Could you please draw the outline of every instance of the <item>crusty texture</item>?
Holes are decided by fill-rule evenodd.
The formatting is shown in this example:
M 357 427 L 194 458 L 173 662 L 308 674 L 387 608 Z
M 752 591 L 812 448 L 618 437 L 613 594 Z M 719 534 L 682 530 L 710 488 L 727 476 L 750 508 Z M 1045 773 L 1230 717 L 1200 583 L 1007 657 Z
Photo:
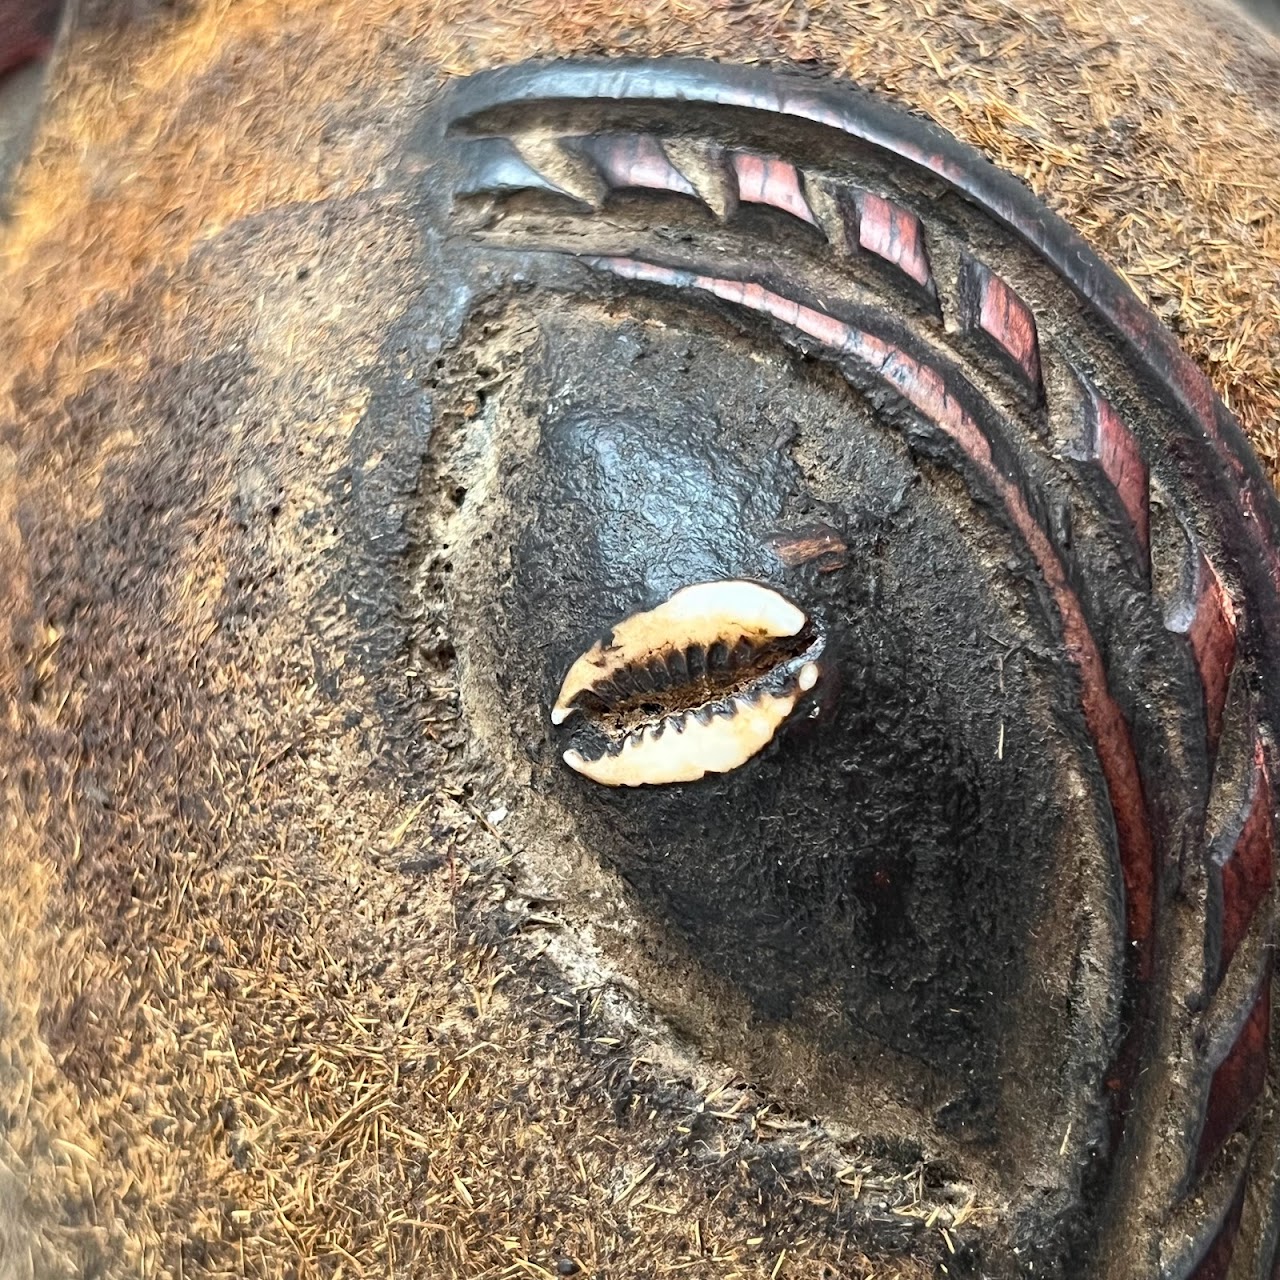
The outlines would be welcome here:
M 149 13 L 140 4 L 87 9 L 55 73 L 56 94 L 2 245 L 0 387 L 0 816 L 0 1278 L 35 1274 L 540 1276 L 567 1256 L 606 1276 L 882 1275 L 856 1245 L 869 1213 L 919 1227 L 891 1274 L 922 1275 L 1000 1207 L 952 1202 L 905 1157 L 814 1130 L 711 1060 L 700 1062 L 645 1031 L 613 988 L 564 982 L 545 958 L 547 908 L 513 908 L 513 856 L 486 815 L 503 801 L 500 781 L 464 794 L 453 771 L 460 744 L 446 646 L 399 652 L 375 670 L 353 659 L 362 631 L 333 582 L 348 444 L 367 402 L 382 331 L 413 290 L 414 228 L 386 182 L 405 131 L 443 78 L 533 54 L 684 53 L 790 65 L 856 81 L 928 114 L 1025 179 L 1089 238 L 1176 330 L 1244 424 L 1274 478 L 1280 465 L 1280 45 L 1230 12 L 1165 1 L 774 3 L 316 0 L 209 0 Z

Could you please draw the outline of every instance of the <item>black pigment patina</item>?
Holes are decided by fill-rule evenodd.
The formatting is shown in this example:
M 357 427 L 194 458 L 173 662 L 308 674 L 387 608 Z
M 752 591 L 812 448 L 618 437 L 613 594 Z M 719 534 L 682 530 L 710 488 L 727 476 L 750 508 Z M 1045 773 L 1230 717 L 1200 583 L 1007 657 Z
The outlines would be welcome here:
M 1232 1250 L 1268 1274 L 1280 1220 L 1260 1184 L 1280 1156 L 1280 1127 L 1260 1102 L 1267 1077 L 1278 612 L 1275 502 L 1238 429 L 1164 329 L 1075 235 L 1018 184 L 939 130 L 867 95 L 757 70 L 656 61 L 536 65 L 479 76 L 447 94 L 420 127 L 403 182 L 422 229 L 424 298 L 388 345 L 388 386 L 363 423 L 352 492 L 375 508 L 389 457 L 399 518 L 366 511 L 371 564 L 412 557 L 413 584 L 371 567 L 355 606 L 410 619 L 456 655 L 476 766 L 513 781 L 512 839 L 594 946 L 682 1036 L 887 1144 L 946 1162 L 1000 1210 L 958 1237 L 984 1275 L 1101 1276 L 1122 1251 L 1146 1274 L 1205 1280 Z M 699 583 L 765 587 L 804 615 L 799 629 L 713 654 L 678 635 L 554 717 L 565 673 L 620 626 Z M 573 751 L 608 752 L 666 710 L 771 691 L 781 699 L 777 728 L 732 766 L 689 781 L 609 786 L 573 767 Z

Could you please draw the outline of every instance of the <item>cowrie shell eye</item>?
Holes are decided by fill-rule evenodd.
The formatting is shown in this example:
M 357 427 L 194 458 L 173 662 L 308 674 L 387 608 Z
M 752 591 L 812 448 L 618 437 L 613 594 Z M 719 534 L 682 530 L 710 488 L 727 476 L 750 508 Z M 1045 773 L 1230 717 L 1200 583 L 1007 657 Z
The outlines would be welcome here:
M 816 685 L 820 672 L 816 659 L 822 648 L 802 610 L 770 588 L 745 580 L 726 580 L 683 587 L 656 608 L 631 615 L 615 625 L 607 641 L 598 642 L 571 664 L 550 714 L 553 725 L 562 726 L 578 715 L 604 735 L 607 746 L 590 754 L 572 746 L 561 757 L 570 768 L 606 786 L 636 786 L 695 781 L 710 773 L 729 773 L 761 751 L 791 714 L 801 696 Z

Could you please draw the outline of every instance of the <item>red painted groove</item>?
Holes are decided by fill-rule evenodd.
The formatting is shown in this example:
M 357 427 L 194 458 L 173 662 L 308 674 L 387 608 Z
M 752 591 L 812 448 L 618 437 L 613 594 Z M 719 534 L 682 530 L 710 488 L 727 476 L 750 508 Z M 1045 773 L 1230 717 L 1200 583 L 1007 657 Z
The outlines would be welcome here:
M 1244 1198 L 1244 1183 L 1238 1190 L 1217 1234 L 1209 1248 L 1188 1276 L 1186 1280 L 1226 1280 L 1241 1222 Z
M 1269 1046 L 1271 985 L 1269 975 L 1255 1000 L 1253 1007 L 1230 1050 L 1214 1072 L 1195 1160 L 1195 1175 L 1201 1175 L 1245 1118 L 1262 1093 L 1266 1080 Z
M 1191 609 L 1180 610 L 1169 624 L 1169 630 L 1187 635 L 1204 691 L 1207 736 L 1211 753 L 1215 750 L 1220 736 L 1230 677 L 1235 664 L 1237 623 L 1234 603 L 1213 566 L 1200 550 L 1196 552 Z
M 761 204 L 776 208 L 816 226 L 817 221 L 802 192 L 799 174 L 795 166 L 779 159 L 739 152 L 733 155 L 732 160 L 738 184 L 740 202 Z
M 1066 649 L 1080 675 L 1083 711 L 1107 785 L 1115 821 L 1125 893 L 1127 933 L 1135 954 L 1135 976 L 1141 984 L 1151 978 L 1156 869 L 1155 849 L 1146 816 L 1146 802 L 1129 725 L 1109 692 L 1104 662 L 1064 568 L 1047 534 L 1034 519 L 1021 488 L 995 464 L 989 441 L 976 422 L 948 390 L 942 375 L 888 342 L 755 284 L 672 269 L 630 258 L 598 258 L 592 263 L 621 277 L 699 290 L 770 316 L 810 336 L 838 354 L 854 357 L 869 366 L 957 443 L 998 496 L 1037 563 L 1058 608 Z
M 1157 366 L 1210 441 L 1235 484 L 1246 524 L 1256 531 L 1254 546 L 1268 569 L 1272 583 L 1280 590 L 1280 549 L 1267 534 L 1268 523 L 1254 508 L 1266 496 L 1260 474 L 1251 471 L 1222 429 L 1209 379 L 1129 288 L 1102 268 L 1091 266 L 1093 254 L 1081 238 L 1062 223 L 1000 191 L 1003 175 L 989 177 L 947 147 L 906 137 L 900 125 L 868 119 L 826 101 L 820 93 L 790 88 L 778 90 L 717 85 L 701 96 L 727 105 L 740 105 L 823 124 L 933 172 L 1020 235 L 1056 269 L 1088 297 L 1150 363 Z
M 920 286 L 927 287 L 931 284 L 931 270 L 925 247 L 923 229 L 916 215 L 880 196 L 870 193 L 857 193 L 854 198 L 858 216 L 858 242 L 861 248 L 895 265 Z
M 1142 363 L 1161 377 L 1183 407 L 1191 414 L 1223 464 L 1254 553 L 1266 567 L 1272 588 L 1280 591 L 1280 544 L 1273 537 L 1273 493 L 1259 466 L 1245 451 L 1243 437 L 1221 410 L 1207 378 L 1155 316 L 1066 223 L 1043 207 L 1030 193 L 969 150 L 910 119 L 894 117 L 874 104 L 837 101 L 833 90 L 816 88 L 804 82 L 760 79 L 746 70 L 689 64 L 680 71 L 675 92 L 690 108 L 702 104 L 740 107 L 831 127 L 841 134 L 933 174 L 1022 239 L 1109 322 Z M 540 77 L 530 77 L 514 100 L 536 100 L 550 91 L 576 101 L 598 98 L 651 101 L 672 98 L 671 69 L 656 61 L 581 73 L 566 91 L 559 67 L 548 67 Z
M 966 262 L 961 292 L 965 324 L 971 331 L 982 331 L 1005 352 L 1029 388 L 1038 392 L 1041 384 L 1041 368 L 1038 334 L 1034 316 L 1027 305 L 1005 281 L 976 259 Z
M 1255 746 L 1255 755 L 1250 808 L 1242 830 L 1229 855 L 1218 868 L 1222 909 L 1220 953 L 1216 971 L 1220 982 L 1259 908 L 1271 889 L 1273 881 L 1272 793 L 1262 743 Z
M 1086 383 L 1086 447 L 1089 458 L 1098 464 L 1120 499 L 1145 559 L 1149 556 L 1150 539 L 1149 472 L 1136 439 L 1110 402 L 1091 386 Z
M 605 135 L 584 140 L 584 144 L 608 185 L 616 189 L 637 188 L 668 191 L 689 196 L 697 196 L 690 181 L 672 164 L 658 139 L 645 135 Z

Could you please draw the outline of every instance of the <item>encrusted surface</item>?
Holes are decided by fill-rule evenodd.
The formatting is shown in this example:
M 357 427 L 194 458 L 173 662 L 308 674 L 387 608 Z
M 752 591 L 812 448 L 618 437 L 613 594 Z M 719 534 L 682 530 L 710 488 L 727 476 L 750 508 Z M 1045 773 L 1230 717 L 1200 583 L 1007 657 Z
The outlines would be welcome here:
M 914 1250 L 958 1268 L 946 1242 L 999 1216 L 912 1150 L 838 1146 L 725 1072 L 632 1034 L 603 975 L 582 974 L 578 993 L 529 956 L 556 943 L 555 905 L 513 896 L 528 952 L 499 939 L 497 897 L 513 893 L 491 817 L 513 797 L 482 782 L 463 795 L 443 766 L 460 749 L 444 638 L 405 650 L 396 623 L 374 637 L 347 605 L 349 460 L 387 328 L 415 287 L 416 233 L 394 200 L 349 199 L 383 180 L 441 75 L 541 52 L 680 52 L 790 62 L 849 76 L 930 113 L 1041 190 L 1176 326 L 1272 464 L 1277 413 L 1276 54 L 1264 37 L 1173 4 L 1111 7 L 863 5 L 844 13 L 777 6 L 718 7 L 321 5 L 191 8 L 82 35 L 6 253 L 5 356 L 10 395 L 0 467 L 5 614 L 14 641 L 0 661 L 12 733 L 4 740 L 3 1099 L 9 1119 L 4 1160 L 25 1196 L 16 1257 L 51 1275 L 100 1255 L 115 1273 L 382 1274 L 506 1274 L 573 1256 L 612 1275 L 654 1274 L 696 1258 L 698 1275 L 865 1274 L 854 1241 L 900 1228 Z M 386 515 L 385 554 L 414 549 L 404 524 L 424 446 L 410 439 L 361 483 Z M 343 655 L 376 641 L 395 655 L 376 680 Z

